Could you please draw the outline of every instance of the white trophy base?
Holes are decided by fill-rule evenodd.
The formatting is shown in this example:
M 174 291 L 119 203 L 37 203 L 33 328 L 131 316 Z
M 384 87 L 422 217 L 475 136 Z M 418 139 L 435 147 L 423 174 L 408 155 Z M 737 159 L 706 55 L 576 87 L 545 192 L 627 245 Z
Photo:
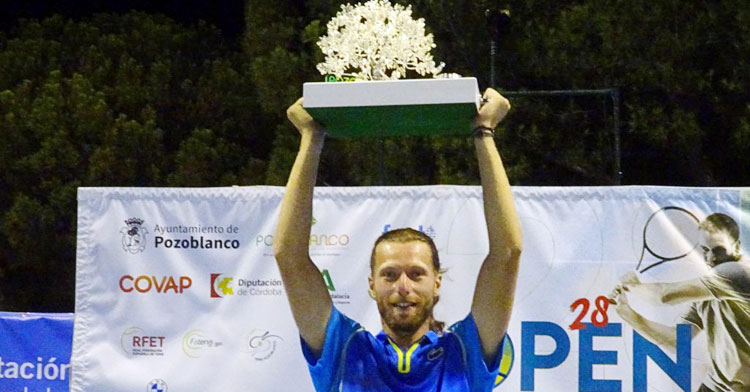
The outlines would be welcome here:
M 333 137 L 349 138 L 399 136 L 468 135 L 471 131 L 471 122 L 481 102 L 481 97 L 476 78 L 457 78 L 453 79 L 423 79 L 345 82 L 327 82 L 305 83 L 303 87 L 304 107 L 326 130 L 327 134 Z

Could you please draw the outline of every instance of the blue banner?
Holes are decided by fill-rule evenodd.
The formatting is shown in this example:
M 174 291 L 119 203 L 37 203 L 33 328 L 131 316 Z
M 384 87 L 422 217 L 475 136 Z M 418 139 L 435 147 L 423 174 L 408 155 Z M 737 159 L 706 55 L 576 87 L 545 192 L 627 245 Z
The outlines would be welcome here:
M 7 392 L 65 392 L 69 391 L 70 365 L 74 315 L 70 313 L 18 313 L 0 312 L 0 391 Z

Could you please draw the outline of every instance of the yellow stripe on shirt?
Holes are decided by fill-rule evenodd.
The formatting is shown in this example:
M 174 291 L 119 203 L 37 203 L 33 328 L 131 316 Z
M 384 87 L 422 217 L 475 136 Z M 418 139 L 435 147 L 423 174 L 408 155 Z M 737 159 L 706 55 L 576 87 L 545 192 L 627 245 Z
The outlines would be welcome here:
M 410 348 L 407 352 L 405 357 L 399 346 L 394 343 L 389 337 L 388 340 L 389 342 L 394 349 L 397 354 L 398 358 L 398 362 L 397 366 L 399 373 L 405 374 L 410 372 L 411 357 L 413 353 L 419 345 L 419 342 L 415 342 Z

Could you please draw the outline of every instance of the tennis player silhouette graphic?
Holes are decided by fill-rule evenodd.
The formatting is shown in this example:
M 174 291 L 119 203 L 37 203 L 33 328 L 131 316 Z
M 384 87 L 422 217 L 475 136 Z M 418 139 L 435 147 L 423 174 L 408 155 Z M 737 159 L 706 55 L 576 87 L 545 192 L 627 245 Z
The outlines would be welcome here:
M 740 253 L 739 226 L 730 216 L 720 213 L 714 213 L 698 224 L 698 240 L 693 249 L 701 251 L 709 272 L 697 278 L 685 281 L 662 283 L 645 283 L 640 281 L 639 275 L 635 272 L 626 273 L 610 295 L 610 299 L 619 315 L 637 331 L 654 342 L 674 352 L 676 347 L 676 326 L 666 325 L 646 318 L 629 304 L 628 296 L 635 292 L 643 293 L 654 303 L 668 306 L 690 302 L 690 309 L 683 317 L 684 321 L 690 324 L 693 338 L 702 331 L 706 333 L 711 367 L 706 377 L 698 388 L 697 392 L 721 392 L 725 391 L 742 392 L 750 391 L 750 261 Z M 654 264 L 642 266 L 643 256 L 638 268 L 642 271 L 671 260 L 667 257 Z M 644 231 L 644 248 L 653 254 L 652 249 L 647 249 L 646 227 Z M 687 215 L 681 218 L 686 222 L 694 219 Z M 685 214 L 672 208 L 670 213 Z M 679 260 L 677 253 L 672 260 Z

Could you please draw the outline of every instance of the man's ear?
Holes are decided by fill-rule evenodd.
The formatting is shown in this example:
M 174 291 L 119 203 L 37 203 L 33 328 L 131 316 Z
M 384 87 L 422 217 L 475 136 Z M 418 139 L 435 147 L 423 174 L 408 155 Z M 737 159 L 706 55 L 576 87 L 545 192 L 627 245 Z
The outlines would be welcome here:
M 436 277 L 436 279 L 433 294 L 433 295 L 438 297 L 442 282 L 442 275 L 440 272 Z
M 372 277 L 370 276 L 368 276 L 368 282 L 369 286 L 368 291 L 369 296 L 374 300 L 376 298 L 374 288 L 374 281 Z

